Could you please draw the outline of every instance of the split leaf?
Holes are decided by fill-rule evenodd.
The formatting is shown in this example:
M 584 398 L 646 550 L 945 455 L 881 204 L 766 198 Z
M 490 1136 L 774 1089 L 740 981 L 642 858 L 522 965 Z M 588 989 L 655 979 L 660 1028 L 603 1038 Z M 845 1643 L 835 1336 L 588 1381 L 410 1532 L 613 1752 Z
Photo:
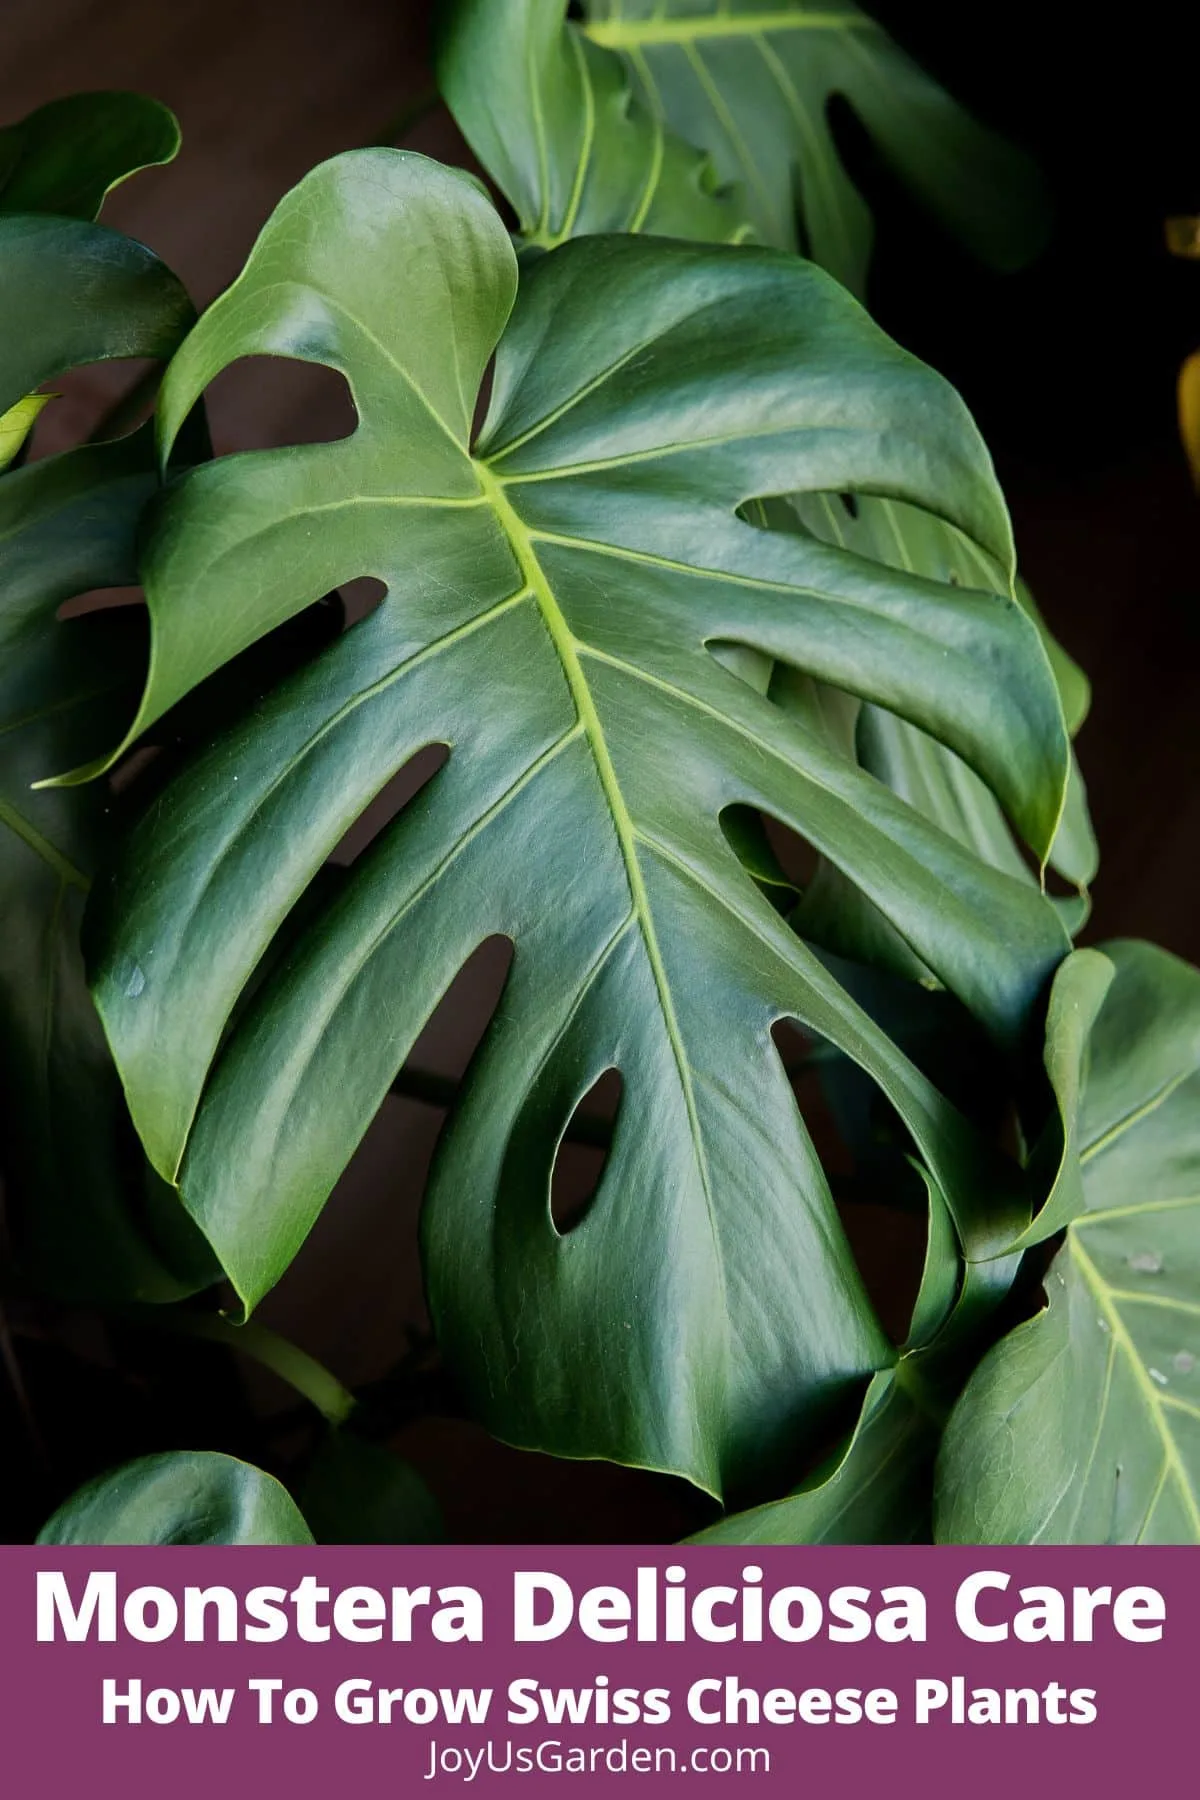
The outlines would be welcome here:
M 1046 1275 L 1047 1306 L 994 1347 L 972 1378 L 949 1424 L 939 1471 L 938 1537 L 952 1542 L 1151 1543 L 1200 1542 L 1200 1240 L 1195 1229 L 1200 1197 L 1200 973 L 1148 944 L 1118 941 L 1099 952 L 1075 952 L 1056 979 L 1047 1062 L 1062 1112 L 1066 1142 L 1059 1184 L 1034 1227 L 1044 1233 L 1068 1223 L 1065 1241 Z
M 357 151 L 318 168 L 280 205 L 237 283 L 205 315 L 167 371 L 161 413 L 164 455 L 205 385 L 240 356 L 279 353 L 324 362 L 347 376 L 360 425 L 341 442 L 233 456 L 187 473 L 167 493 L 142 567 L 155 637 L 151 676 L 130 739 L 223 661 L 331 588 L 368 573 L 387 584 L 386 600 L 168 787 L 130 840 L 89 914 L 94 990 L 144 1145 L 210 1241 L 248 1308 L 277 1281 L 304 1239 L 432 1010 L 478 944 L 500 933 L 517 946 L 509 983 L 445 1137 L 424 1220 L 426 1275 L 439 1339 L 473 1408 L 500 1435 L 525 1445 L 676 1470 L 712 1490 L 777 1462 L 889 1349 L 866 1299 L 769 1032 L 790 1016 L 865 1067 L 893 1102 L 978 1255 L 1012 1232 L 1023 1203 L 1008 1175 L 772 910 L 724 836 L 721 812 L 742 805 L 775 814 L 848 872 L 919 955 L 1004 1038 L 1017 1038 L 1067 940 L 1037 890 L 986 867 L 716 659 L 711 642 L 790 662 L 918 722 L 973 762 L 1039 852 L 1054 838 L 1067 762 L 1059 701 L 1034 625 L 1011 600 L 945 590 L 833 548 L 747 525 L 739 509 L 761 492 L 853 486 L 937 508 L 1003 558 L 1010 529 L 985 450 L 952 389 L 889 341 L 831 279 L 789 255 L 623 238 L 579 239 L 534 261 L 520 283 L 506 230 L 475 182 L 414 155 Z M 430 743 L 448 747 L 448 762 L 367 850 L 234 1017 L 239 998 L 327 856 L 395 773 Z M 609 1160 L 587 1219 L 559 1238 L 548 1205 L 557 1143 L 579 1100 L 609 1067 L 625 1084 Z M 492 404 L 477 443 L 469 439 L 479 382 L 495 350 Z

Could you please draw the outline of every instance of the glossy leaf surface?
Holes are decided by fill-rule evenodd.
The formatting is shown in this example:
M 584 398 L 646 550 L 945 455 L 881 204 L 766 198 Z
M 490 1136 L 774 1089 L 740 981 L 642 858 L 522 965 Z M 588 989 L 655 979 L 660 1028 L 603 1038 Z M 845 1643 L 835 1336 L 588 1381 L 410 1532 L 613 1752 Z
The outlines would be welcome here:
M 1167 1543 L 1200 1541 L 1200 1238 L 1195 1230 L 1200 1191 L 1200 973 L 1150 945 L 1119 941 L 1104 952 L 1077 952 L 1057 977 L 1048 1060 L 1066 1125 L 1065 1168 L 1074 1162 L 1074 1182 L 1062 1176 L 1041 1230 L 1073 1220 L 1046 1278 L 1047 1306 L 992 1349 L 971 1380 L 949 1425 L 939 1473 L 938 1536 L 956 1542 Z
M 33 785 L 99 749 L 128 710 L 145 665 L 145 623 L 130 612 L 57 621 L 60 604 L 84 591 L 136 581 L 135 538 L 141 512 L 157 485 L 150 432 L 118 443 L 87 447 L 0 475 L 0 902 L 5 924 L 0 945 L 0 1103 L 18 1254 L 37 1283 L 77 1297 L 165 1298 L 209 1277 L 211 1258 L 174 1202 L 162 1209 L 160 1185 L 147 1177 L 85 984 L 78 942 L 79 919 L 108 804 L 105 792 L 36 792 Z M 0 409 L 77 363 L 133 354 L 166 357 L 192 321 L 191 308 L 179 283 L 147 250 L 99 226 L 49 217 L 0 218 Z
M 520 287 L 507 234 L 475 183 L 416 156 L 356 152 L 315 170 L 276 212 L 239 282 L 207 313 L 171 366 L 163 389 L 164 450 L 207 382 L 238 356 L 275 352 L 324 361 L 346 373 L 361 422 L 342 442 L 232 457 L 186 475 L 169 493 L 143 568 L 156 646 L 137 731 L 238 649 L 333 586 L 368 572 L 387 582 L 388 599 L 165 792 L 93 912 L 94 987 L 143 1141 L 253 1306 L 293 1257 L 441 993 L 480 941 L 501 933 L 517 945 L 510 981 L 443 1146 L 424 1225 L 427 1278 L 440 1339 L 473 1406 L 498 1433 L 524 1444 L 672 1468 L 717 1491 L 728 1472 L 767 1463 L 853 1379 L 888 1358 L 768 1033 L 789 1014 L 847 1051 L 891 1096 L 978 1251 L 1008 1231 L 1010 1194 L 959 1118 L 891 1047 L 763 898 L 721 833 L 726 806 L 756 805 L 810 836 L 1001 1034 L 1016 1032 L 1066 940 L 1038 894 L 986 868 L 708 654 L 713 640 L 794 662 L 923 722 L 983 769 L 1035 844 L 1054 836 L 1066 759 L 1058 699 L 1033 626 L 1011 602 L 943 591 L 829 548 L 745 525 L 737 511 L 754 493 L 836 481 L 942 507 L 1004 557 L 1009 528 L 984 449 L 951 389 L 889 342 L 832 281 L 788 255 L 623 239 L 581 239 L 536 261 Z M 239 994 L 325 858 L 389 778 L 430 742 L 449 746 L 448 764 L 369 849 L 224 1035 Z M 626 1092 L 601 1188 L 584 1223 L 560 1239 L 547 1205 L 557 1142 L 577 1102 L 606 1068 L 619 1068 Z M 473 452 L 468 441 L 477 385 L 498 338 L 492 407 Z
M 982 1327 L 1008 1289 L 1017 1259 L 975 1266 L 960 1289 L 960 1260 L 949 1212 L 935 1185 L 928 1182 L 929 1220 L 924 1270 L 906 1345 L 893 1366 L 872 1377 L 855 1430 L 833 1462 L 787 1496 L 722 1520 L 692 1541 L 731 1544 L 886 1543 L 929 1542 L 932 1532 L 933 1470 L 947 1403 L 957 1391 Z
M 545 247 L 588 233 L 629 231 L 714 242 L 739 242 L 753 235 L 749 208 L 741 194 L 720 192 L 709 158 L 667 128 L 657 110 L 634 96 L 621 61 L 565 20 L 565 0 L 464 0 L 442 9 L 437 61 L 439 86 L 475 152 L 516 210 L 524 242 Z
M 141 1458 L 85 1484 L 55 1513 L 38 1536 L 42 1545 L 97 1545 L 312 1544 L 312 1535 L 291 1497 L 277 1480 L 251 1465 L 216 1452 L 177 1452 Z
M 781 249 L 795 248 L 797 203 L 808 224 L 808 254 L 859 291 L 864 284 L 870 219 L 838 160 L 826 119 L 827 98 L 849 74 L 859 99 L 886 94 L 884 137 L 912 174 L 950 185 L 980 181 L 970 206 L 971 229 L 998 231 L 991 248 L 1002 263 L 1015 255 L 1023 233 L 1031 249 L 1043 226 L 1036 178 L 1024 158 L 981 130 L 853 6 L 825 12 L 787 3 L 716 5 L 713 0 L 675 0 L 672 5 L 595 1 L 583 30 L 565 19 L 561 0 L 520 0 L 514 7 L 467 0 L 447 9 L 439 74 L 449 103 L 489 172 L 516 207 L 526 243 L 554 242 L 600 230 L 659 232 L 703 241 L 738 241 L 730 210 L 741 199 L 753 214 L 757 236 Z M 771 528 L 806 531 L 855 553 L 943 584 L 1002 594 L 1009 592 L 1009 569 L 945 520 L 891 498 L 829 494 L 774 500 L 758 514 Z M 992 865 L 1026 883 L 1038 880 L 1015 844 L 993 793 L 955 753 L 907 721 L 869 705 L 849 738 L 865 768 Z M 825 938 L 839 951 L 915 977 L 929 972 L 837 869 L 825 862 L 793 923 L 801 933 Z M 1078 930 L 1098 858 L 1078 766 L 1073 763 L 1063 816 L 1049 861 L 1080 897 L 1059 903 L 1068 930 Z M 702 147 L 725 175 L 741 177 L 724 197 L 724 210 L 714 204 L 661 212 L 646 206 L 634 172 L 652 171 L 655 207 L 665 209 L 692 190 L 671 174 L 686 142 Z M 1027 589 L 1014 589 L 1044 636 L 1073 736 L 1088 709 L 1087 681 L 1042 625 Z M 618 45 L 635 89 L 622 108 L 592 91 L 615 78 L 597 51 Z M 634 142 L 648 115 L 656 119 L 666 152 Z
M 462 0 L 450 8 L 438 74 L 459 124 L 537 242 L 585 231 L 649 230 L 714 239 L 745 235 L 806 252 L 857 293 L 864 291 L 872 238 L 871 212 L 842 162 L 828 113 L 835 98 L 849 104 L 885 161 L 914 196 L 975 254 L 1006 269 L 1028 259 L 1045 237 L 1045 203 L 1035 169 L 1023 154 L 974 119 L 904 53 L 880 26 L 853 4 L 818 9 L 794 0 L 588 0 L 580 26 L 566 20 L 565 0 Z M 718 178 L 728 185 L 719 229 L 697 214 L 694 165 L 684 157 L 683 144 L 709 152 Z M 621 99 L 617 69 L 632 92 Z
M 891 1369 L 873 1376 L 855 1433 L 831 1471 L 824 1471 L 809 1485 L 782 1499 L 730 1516 L 691 1540 L 703 1544 L 742 1544 L 891 1543 L 928 1542 L 930 1532 L 932 1471 L 938 1440 L 937 1426 L 903 1388 Z
M 20 122 L 0 129 L 0 213 L 47 213 L 86 221 L 96 218 L 106 194 L 138 170 L 172 161 L 181 142 L 177 122 L 166 107 L 142 95 L 119 92 L 89 92 L 57 99 L 37 109 Z
M 959 756 L 916 726 L 874 705 L 859 708 L 853 728 L 855 749 L 862 766 L 987 863 L 1026 883 L 1035 884 L 1038 877 L 1021 853 L 995 796 Z M 880 562 L 958 588 L 988 593 L 1005 592 L 1008 577 L 994 560 L 949 523 L 888 498 L 797 495 L 770 502 L 763 519 L 775 529 L 802 529 Z M 874 949 L 877 958 L 918 977 L 923 972 L 903 945 L 883 944 L 884 930 L 840 875 L 826 865 L 793 922 L 803 934 L 829 927 L 850 956 Z M 1087 918 L 1086 890 L 1097 874 L 1098 852 L 1079 767 L 1073 753 L 1064 809 L 1047 861 L 1053 870 L 1081 890 L 1081 898 L 1057 902 L 1065 927 L 1076 931 Z M 1072 737 L 1085 719 L 1091 695 L 1085 676 L 1047 630 L 1027 588 L 1018 581 L 1013 592 L 1038 629 L 1057 682 L 1067 727 Z

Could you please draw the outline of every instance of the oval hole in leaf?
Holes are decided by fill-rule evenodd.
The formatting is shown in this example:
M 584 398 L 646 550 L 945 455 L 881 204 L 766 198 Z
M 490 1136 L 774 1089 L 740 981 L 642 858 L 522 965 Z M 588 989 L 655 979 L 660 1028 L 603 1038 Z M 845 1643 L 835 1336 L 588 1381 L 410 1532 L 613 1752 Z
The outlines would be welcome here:
M 908 1338 L 922 1273 L 927 1235 L 927 1219 L 918 1211 L 910 1211 L 864 1199 L 839 1206 L 839 1215 L 864 1285 L 890 1340 L 898 1347 Z
M 61 621 L 79 617 L 95 612 L 122 607 L 140 606 L 144 604 L 143 590 L 139 585 L 88 590 L 72 596 L 63 602 L 57 609 L 56 618 Z
M 762 819 L 766 839 L 780 867 L 791 884 L 801 892 L 811 882 L 819 861 L 818 853 L 809 841 L 799 833 L 764 812 Z
M 723 809 L 718 819 L 724 836 L 740 862 L 762 891 L 781 912 L 788 912 L 815 874 L 819 861 L 818 853 L 806 838 L 759 809 L 743 804 L 734 804 Z
M 347 628 L 354 625 L 374 612 L 386 596 L 388 587 L 382 580 L 371 576 L 363 576 L 342 584 L 337 591 L 343 606 Z
M 610 1153 L 611 1139 L 623 1094 L 623 1080 L 618 1069 L 609 1067 L 578 1102 L 566 1126 L 556 1152 L 551 1181 L 550 1212 L 555 1231 L 563 1238 L 581 1225 L 594 1203 Z
M 431 1336 L 418 1250 L 420 1209 L 429 1169 L 450 1104 L 499 1003 L 513 958 L 512 941 L 498 934 L 479 945 L 456 975 L 413 1046 L 409 1056 L 293 1264 L 263 1306 L 260 1317 L 284 1334 L 297 1340 L 355 1385 L 382 1377 Z M 342 871 L 329 869 L 331 878 L 345 879 Z
M 326 365 L 280 356 L 251 356 L 237 359 L 222 370 L 205 390 L 205 403 L 216 453 L 337 441 L 351 436 L 359 421 L 346 376 Z
M 739 804 L 724 808 L 719 817 L 720 827 L 727 842 L 743 867 L 777 909 L 786 913 L 795 902 L 795 891 L 779 861 L 768 837 L 762 814 L 754 807 Z
M 761 695 L 766 695 L 773 667 L 772 659 L 762 653 L 734 640 L 713 639 L 706 642 L 705 647 L 714 660 Z
M 94 439 L 103 440 L 124 436 L 151 414 L 158 382 L 150 377 L 163 366 L 151 358 L 122 358 L 78 366 L 44 382 L 41 389 L 55 396 L 38 416 L 28 442 L 25 459 L 31 463 Z
M 776 1021 L 772 1028 L 772 1038 L 821 1164 L 832 1184 L 851 1179 L 855 1172 L 855 1160 L 848 1145 L 841 1136 L 821 1084 L 819 1058 L 827 1052 L 824 1042 L 789 1018 Z
M 351 826 L 329 859 L 342 867 L 350 867 L 449 760 L 449 748 L 443 744 L 430 744 L 418 751 L 394 774 Z

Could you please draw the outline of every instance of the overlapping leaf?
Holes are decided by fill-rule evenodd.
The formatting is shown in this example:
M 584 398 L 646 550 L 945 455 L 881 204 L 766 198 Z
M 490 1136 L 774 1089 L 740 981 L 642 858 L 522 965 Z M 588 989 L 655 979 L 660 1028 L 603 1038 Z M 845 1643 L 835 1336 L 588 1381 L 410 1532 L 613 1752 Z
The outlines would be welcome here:
M 639 230 L 716 239 L 754 234 L 765 242 L 804 250 L 858 294 L 864 290 L 872 238 L 871 213 L 841 160 L 829 117 L 833 99 L 847 101 L 894 172 L 923 205 L 974 253 L 1003 268 L 1019 264 L 1037 249 L 1045 233 L 1045 203 L 1035 169 L 1023 154 L 975 120 L 854 4 L 817 9 L 799 0 L 586 0 L 581 24 L 566 20 L 566 0 L 460 0 L 447 8 L 438 77 L 464 134 L 519 213 L 523 231 L 544 243 L 586 231 Z M 696 207 L 696 166 L 683 155 L 685 143 L 708 152 L 725 191 L 722 214 Z
M 968 1266 L 964 1282 L 953 1226 L 944 1199 L 929 1182 L 929 1225 L 924 1270 L 906 1344 L 892 1367 L 875 1374 L 868 1388 L 856 1428 L 837 1455 L 791 1495 L 726 1518 L 693 1541 L 728 1544 L 877 1543 L 929 1542 L 932 1531 L 933 1471 L 943 1423 L 990 1316 L 1007 1293 L 1019 1259 L 1012 1256 Z
M 825 112 L 832 91 L 850 95 L 911 181 L 982 249 L 1003 265 L 1035 246 L 1044 224 L 1036 180 L 1026 159 L 975 124 L 856 7 L 816 13 L 795 0 L 777 4 L 592 0 L 583 28 L 565 19 L 562 0 L 526 0 L 503 6 L 464 0 L 446 9 L 439 74 L 449 104 L 487 169 L 516 207 L 527 243 L 543 243 L 604 230 L 655 232 L 707 241 L 738 240 L 735 206 L 745 201 L 758 236 L 782 249 L 795 248 L 797 209 L 808 223 L 801 237 L 812 257 L 860 292 L 864 284 L 871 226 L 864 204 L 838 161 Z M 840 716 L 839 729 L 869 771 L 991 865 L 1020 880 L 1035 882 L 990 791 L 954 752 L 908 722 L 869 706 Z M 945 521 L 890 498 L 858 497 L 849 508 L 834 493 L 796 495 L 757 510 L 760 524 L 803 532 L 932 581 L 1003 594 L 1010 589 L 1009 569 Z M 824 862 L 794 920 L 797 930 L 824 938 L 848 955 L 927 979 L 928 972 L 843 874 Z M 1082 896 L 1060 903 L 1065 923 L 1075 930 L 1084 920 L 1097 857 L 1080 774 L 1073 760 L 1065 813 L 1048 861 Z M 686 143 L 699 146 L 732 182 L 720 206 L 683 206 L 693 192 L 676 165 Z M 1087 682 L 1039 621 L 1073 736 L 1087 711 Z M 647 149 L 645 117 L 633 93 L 618 107 L 604 46 L 621 55 L 662 136 L 665 154 Z M 797 690 L 786 679 L 776 697 L 788 705 Z M 647 207 L 641 177 L 650 182 L 658 211 Z M 1038 618 L 1028 590 L 1016 588 L 1022 604 Z
M 1058 1183 L 1030 1237 L 1067 1227 L 1066 1238 L 1046 1276 L 1047 1307 L 1000 1343 L 981 1364 L 952 1417 L 941 1459 L 938 1526 L 941 1539 L 970 1542 L 1200 1542 L 1200 1236 L 1200 973 L 1147 944 L 1120 941 L 1100 953 L 1076 952 L 1056 980 L 1047 1061 L 1063 1115 L 1065 1144 Z
M 749 209 L 740 194 L 717 192 L 717 180 L 707 156 L 668 130 L 658 112 L 636 98 L 619 59 L 591 42 L 565 18 L 567 0 L 462 0 L 442 10 L 437 62 L 439 85 L 473 148 L 514 207 L 525 242 L 546 248 L 573 236 L 597 232 L 635 231 L 714 242 L 739 242 L 752 234 Z
M 0 129 L 0 213 L 44 213 L 85 221 L 95 220 L 108 193 L 131 175 L 148 167 L 170 162 L 179 151 L 179 126 L 168 108 L 147 97 L 132 93 L 95 91 L 61 98 L 42 106 L 17 123 Z
M 676 1469 L 709 1488 L 785 1456 L 848 1382 L 888 1360 L 769 1035 L 774 1019 L 793 1015 L 872 1072 L 901 1113 L 977 1251 L 1009 1231 L 1002 1178 L 955 1114 L 892 1048 L 761 896 L 722 834 L 721 811 L 744 803 L 776 813 L 847 870 L 924 958 L 1003 1032 L 1016 1033 L 1065 940 L 1039 895 L 976 861 L 723 666 L 705 646 L 729 641 L 815 671 L 925 724 L 985 773 L 1035 846 L 1053 837 L 1065 764 L 1059 705 L 1034 629 L 1015 605 L 953 593 L 740 521 L 748 497 L 780 488 L 861 486 L 942 508 L 1003 558 L 1009 529 L 984 450 L 951 389 L 888 342 L 833 282 L 792 257 L 618 238 L 579 240 L 538 260 L 521 284 L 503 225 L 472 181 L 404 152 L 369 151 L 323 165 L 282 202 L 237 284 L 204 317 L 170 367 L 163 392 L 164 451 L 204 385 L 238 356 L 271 352 L 322 361 L 346 373 L 361 421 L 346 441 L 229 458 L 186 475 L 168 495 L 143 570 L 156 644 L 137 731 L 216 665 L 329 587 L 366 573 L 387 583 L 387 600 L 161 796 L 93 911 L 94 988 L 142 1138 L 251 1306 L 288 1265 L 433 1007 L 471 951 L 494 933 L 517 945 L 510 981 L 443 1145 L 424 1224 L 427 1278 L 439 1336 L 473 1407 L 500 1434 L 525 1444 Z M 431 742 L 449 746 L 449 763 L 370 848 L 229 1027 L 235 1002 L 324 859 L 395 771 Z M 555 1233 L 547 1199 L 557 1144 L 577 1101 L 608 1066 L 625 1078 L 611 1155 L 591 1212 L 566 1238 Z M 473 453 L 468 442 L 477 386 L 499 338 L 490 415 Z
M 852 724 L 853 741 L 862 766 L 993 867 L 1031 884 L 1038 879 L 1017 847 L 996 797 L 960 757 L 916 726 L 870 704 L 858 709 Z M 801 529 L 884 563 L 959 588 L 998 593 L 1008 585 L 1004 570 L 951 524 L 888 498 L 797 495 L 772 502 L 762 517 L 774 529 Z M 918 977 L 924 972 L 838 872 L 825 865 L 807 893 L 793 922 L 802 933 L 835 933 L 848 954 L 870 955 Z M 1086 889 L 1097 873 L 1098 853 L 1080 772 L 1073 752 L 1064 809 L 1047 861 L 1056 872 L 1079 889 L 1079 897 L 1056 902 L 1068 929 L 1077 931 L 1087 917 Z M 1059 689 L 1068 729 L 1073 737 L 1086 716 L 1090 695 L 1086 678 L 1046 629 L 1028 589 L 1019 581 L 1013 591 L 1040 631 Z
M 104 793 L 33 793 L 32 784 L 99 748 L 127 710 L 145 664 L 144 631 L 131 615 L 57 623 L 57 607 L 79 592 L 136 581 L 134 533 L 147 498 L 157 487 L 151 434 L 147 431 L 117 444 L 93 445 L 0 476 L 0 902 L 4 923 L 0 953 L 0 1086 L 6 1172 L 16 1213 L 15 1232 L 26 1269 L 59 1291 L 157 1299 L 195 1284 L 212 1261 L 171 1197 L 163 1208 L 159 1183 L 146 1174 L 83 977 L 77 926 L 106 807 Z M 0 216 L 0 414 L 18 406 L 39 384 L 80 363 L 117 357 L 169 355 L 192 320 L 191 308 L 178 281 L 144 247 L 92 223 L 46 216 Z M 110 182 L 121 172 L 115 156 L 69 183 L 70 158 L 53 155 L 45 130 L 20 136 L 23 149 L 6 191 L 29 192 L 41 168 L 40 199 L 78 197 L 90 180 Z
M 312 1535 L 293 1500 L 277 1480 L 249 1464 L 216 1452 L 177 1452 L 141 1458 L 85 1484 L 49 1520 L 37 1539 L 43 1545 L 91 1545 L 312 1544 Z

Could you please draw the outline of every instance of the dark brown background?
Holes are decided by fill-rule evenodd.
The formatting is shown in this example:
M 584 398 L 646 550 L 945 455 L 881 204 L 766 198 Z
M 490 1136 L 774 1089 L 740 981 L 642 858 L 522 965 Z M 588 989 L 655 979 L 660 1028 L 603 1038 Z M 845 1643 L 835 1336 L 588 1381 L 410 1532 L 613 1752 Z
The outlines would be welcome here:
M 972 268 L 912 213 L 853 138 L 849 145 L 879 206 L 882 223 L 873 305 L 889 330 L 958 381 L 992 442 L 1015 517 L 1023 567 L 1052 625 L 1094 679 L 1095 705 L 1079 745 L 1104 853 L 1090 938 L 1136 932 L 1200 961 L 1197 889 L 1200 516 L 1175 437 L 1173 382 L 1181 358 L 1200 341 L 1200 265 L 1171 262 L 1162 245 L 1165 213 L 1200 209 L 1200 163 L 1189 84 L 1200 42 L 1183 9 L 1155 9 L 1153 40 L 1128 25 L 1108 39 L 1091 7 L 1044 7 L 1018 31 L 1012 7 L 893 4 L 875 7 L 905 42 L 971 104 L 1040 153 L 1055 193 L 1059 222 L 1052 250 L 1029 272 L 1001 281 Z M 14 119 L 48 98 L 87 87 L 130 87 L 161 97 L 181 118 L 185 146 L 175 167 L 142 175 L 110 200 L 105 220 L 152 244 L 204 304 L 232 278 L 275 200 L 318 159 L 358 144 L 393 140 L 396 120 L 428 86 L 427 5 L 384 0 L 0 0 L 0 120 Z M 353 1382 L 381 1373 L 422 1313 L 413 1248 L 417 1196 L 441 1117 L 429 1106 L 391 1098 L 305 1252 L 263 1312 Z M 669 1486 L 603 1469 L 562 1467 L 490 1447 L 465 1423 L 432 1420 L 403 1432 L 398 1441 L 425 1469 L 447 1505 L 452 1536 L 539 1539 L 667 1536 L 688 1522 Z M 341 434 L 348 424 L 341 384 L 291 365 L 225 376 L 212 396 L 218 450 Z M 500 965 L 485 956 L 432 1026 L 421 1060 L 451 1075 L 461 1066 L 494 992 Z M 112 371 L 73 385 L 51 428 L 67 435 L 112 399 Z M 450 121 L 439 111 L 405 136 L 410 146 L 453 159 L 464 155 Z M 283 1406 L 283 1392 L 250 1371 L 255 1407 Z M 106 1422 L 101 1464 L 120 1449 Z M 212 1381 L 211 1362 L 200 1361 L 194 1381 Z

